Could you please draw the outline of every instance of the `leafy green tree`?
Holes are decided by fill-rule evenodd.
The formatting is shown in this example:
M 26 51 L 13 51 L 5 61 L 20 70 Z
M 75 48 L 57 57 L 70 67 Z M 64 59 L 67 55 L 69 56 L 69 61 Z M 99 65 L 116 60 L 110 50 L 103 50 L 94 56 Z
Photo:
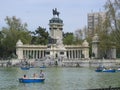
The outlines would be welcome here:
M 3 35 L 1 31 L 0 32 L 0 57 L 3 56 L 3 51 L 4 51 L 2 43 L 3 39 Z
M 109 26 L 110 39 L 111 39 L 113 45 L 115 43 L 117 50 L 117 54 L 119 54 L 120 52 L 120 0 L 113 0 L 115 1 L 111 0 L 108 0 L 105 5 L 105 9 L 107 13 L 106 14 Z M 120 55 L 119 56 L 120 58 Z
M 33 33 L 32 38 L 31 44 L 32 43 L 33 44 L 37 44 L 46 45 L 48 42 L 49 33 L 46 31 L 46 29 L 39 26 L 37 29 L 38 30 L 34 30 L 36 31 L 31 33 Z
M 72 45 L 74 41 L 74 37 L 73 33 L 68 32 L 64 34 L 63 35 L 63 43 L 66 45 Z
M 3 48 L 3 52 L 1 53 L 3 53 L 1 57 L 6 58 L 11 57 L 12 59 L 14 54 L 15 56 L 16 48 L 16 43 L 20 38 L 21 40 L 24 44 L 26 44 L 30 43 L 31 39 L 31 36 L 28 30 L 27 29 L 27 24 L 26 23 L 24 24 L 21 23 L 20 19 L 18 19 L 14 16 L 11 18 L 7 16 L 5 20 L 7 25 L 7 26 L 2 28 L 1 32 L 3 37 L 2 38 L 2 46 L 1 47 Z

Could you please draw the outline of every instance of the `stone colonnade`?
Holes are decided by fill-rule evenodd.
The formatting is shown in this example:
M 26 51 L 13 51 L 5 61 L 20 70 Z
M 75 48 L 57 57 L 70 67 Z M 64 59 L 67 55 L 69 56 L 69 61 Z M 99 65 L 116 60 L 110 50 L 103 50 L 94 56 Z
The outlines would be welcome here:
M 18 59 L 39 59 L 47 57 L 46 56 L 47 45 L 22 45 L 24 44 L 20 41 L 22 40 L 19 40 L 16 45 L 16 53 L 18 57 Z M 89 56 L 89 46 L 85 44 L 86 42 L 86 41 L 81 45 L 65 45 L 66 53 L 66 59 L 76 59 L 87 58 L 88 60 Z M 52 52 L 51 50 L 50 52 Z
M 29 59 L 37 59 L 45 57 L 45 50 L 23 50 L 23 57 Z
M 45 58 L 46 50 L 45 49 L 43 50 L 38 50 L 40 49 L 36 50 L 32 49 L 34 50 L 31 49 L 24 49 L 23 48 L 22 53 L 20 49 L 18 49 L 18 52 L 20 52 L 19 56 L 18 54 L 18 59 L 38 59 Z M 66 52 L 67 56 L 66 54 L 67 59 L 78 59 L 85 58 L 83 54 L 81 53 L 84 51 L 80 50 L 67 50 Z M 90 57 L 85 57 L 88 58 Z M 20 51 L 19 51 L 19 50 L 20 50 Z
M 69 59 L 77 59 L 82 58 L 82 50 L 67 50 L 66 52 L 68 60 Z
M 67 59 L 79 59 L 84 58 L 88 59 L 89 57 L 89 46 L 85 47 L 80 45 L 67 45 L 65 46 L 66 50 L 66 53 Z

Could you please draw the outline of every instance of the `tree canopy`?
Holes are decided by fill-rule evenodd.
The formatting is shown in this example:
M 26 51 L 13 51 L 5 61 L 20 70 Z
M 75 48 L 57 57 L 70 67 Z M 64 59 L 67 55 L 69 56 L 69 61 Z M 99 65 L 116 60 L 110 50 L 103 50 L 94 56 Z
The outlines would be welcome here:
M 49 34 L 47 30 L 46 32 L 46 29 L 39 26 L 35 31 L 36 32 L 31 32 L 35 34 L 32 35 L 32 39 L 31 44 L 39 44 L 44 45 L 48 44 L 48 40 Z
M 73 33 L 72 33 L 66 32 L 68 33 L 64 33 L 63 36 L 63 44 L 70 45 L 72 45 L 74 41 L 74 37 Z
M 7 25 L 5 28 L 4 26 L 0 32 L 0 41 L 1 39 L 0 47 L 2 51 L 2 54 L 1 52 L 0 57 L 5 58 L 9 57 L 13 58 L 13 53 L 15 56 L 16 44 L 16 43 L 20 38 L 24 44 L 29 44 L 31 40 L 31 36 L 28 30 L 27 29 L 27 25 L 26 23 L 22 24 L 20 19 L 17 19 L 14 15 L 13 17 L 9 17 L 7 16 L 5 20 Z

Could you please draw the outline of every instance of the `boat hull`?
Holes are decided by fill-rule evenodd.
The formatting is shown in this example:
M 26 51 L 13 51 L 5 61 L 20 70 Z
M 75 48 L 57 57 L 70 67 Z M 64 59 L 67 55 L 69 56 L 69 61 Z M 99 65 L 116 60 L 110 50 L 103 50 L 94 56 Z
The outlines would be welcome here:
M 94 70 L 97 72 L 102 72 L 102 70 Z
M 21 70 L 29 70 L 31 68 L 29 67 L 21 67 Z
M 30 78 L 32 79 L 27 79 L 19 78 L 19 82 L 22 83 L 37 83 L 44 82 L 45 79 L 39 78 L 40 79 L 36 79 Z
M 40 66 L 40 68 L 46 68 L 46 66 Z
M 116 72 L 116 70 L 104 70 L 101 72 Z
M 97 72 L 102 72 L 104 68 L 105 67 L 100 67 L 102 66 L 96 68 L 98 69 L 94 70 Z

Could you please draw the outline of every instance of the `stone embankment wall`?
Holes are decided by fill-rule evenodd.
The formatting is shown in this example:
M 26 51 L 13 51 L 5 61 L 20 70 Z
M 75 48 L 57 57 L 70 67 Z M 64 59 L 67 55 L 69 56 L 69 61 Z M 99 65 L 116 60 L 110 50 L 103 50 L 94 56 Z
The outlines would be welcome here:
M 109 59 L 111 60 L 106 59 L 102 60 L 97 60 L 99 59 L 93 60 L 94 59 L 90 60 L 92 59 L 88 60 L 64 60 L 56 62 L 58 63 L 58 66 L 65 67 L 97 67 L 101 65 L 107 67 L 120 67 L 120 59 L 114 59 L 116 60 Z M 11 63 L 11 66 L 13 66 L 20 63 L 22 61 L 20 60 L 15 59 L 13 60 L 0 60 L 0 66 L 9 66 L 10 65 L 9 62 Z M 44 61 L 41 61 L 29 60 L 30 63 L 33 63 L 33 61 L 36 66 L 40 66 L 44 63 L 47 67 L 49 65 L 54 66 L 54 61 L 49 61 L 47 62 L 43 60 Z
M 101 65 L 107 67 L 120 67 L 120 60 L 119 59 L 115 60 L 109 60 L 105 59 L 103 60 L 67 60 L 62 62 L 62 65 L 66 67 L 70 66 L 83 67 L 97 67 Z

